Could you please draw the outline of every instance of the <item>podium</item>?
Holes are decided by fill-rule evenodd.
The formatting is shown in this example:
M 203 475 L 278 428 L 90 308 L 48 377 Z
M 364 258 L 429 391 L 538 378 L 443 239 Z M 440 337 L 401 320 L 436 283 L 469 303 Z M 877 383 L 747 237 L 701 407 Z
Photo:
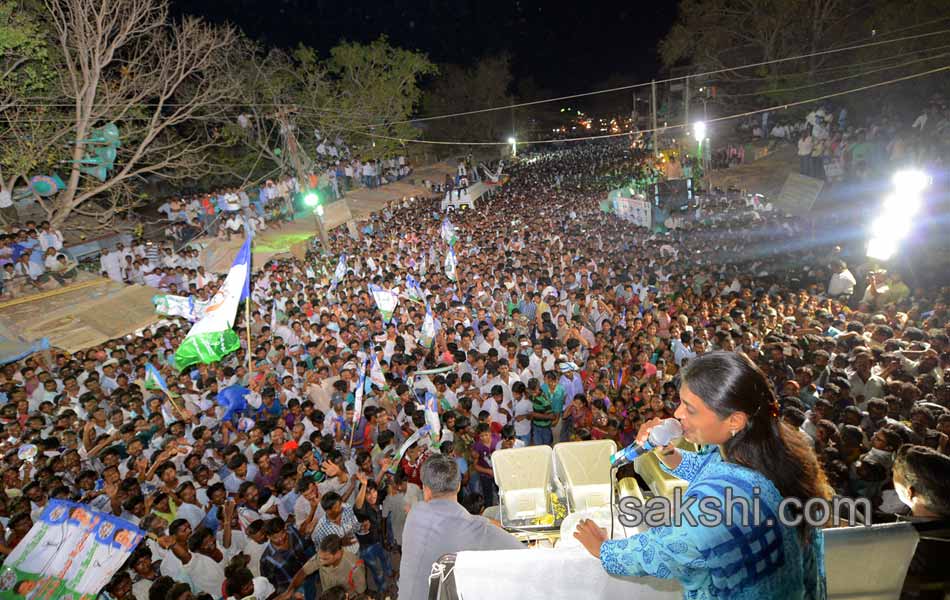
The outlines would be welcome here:
M 618 449 L 612 440 L 592 440 L 588 441 L 560 443 L 554 447 L 554 455 L 556 475 L 565 488 L 569 512 L 574 512 L 607 506 L 611 503 L 610 456 Z
M 611 600 L 615 598 L 635 598 L 639 600 L 680 600 L 683 591 L 677 582 L 649 577 L 624 578 L 607 575 L 598 561 L 583 550 L 531 549 L 481 552 L 465 552 L 446 556 L 434 564 L 429 596 L 430 600 L 510 600 L 520 598 L 545 598 L 549 600 L 570 600 L 579 597 L 591 600 Z M 899 600 L 901 587 L 920 536 L 909 522 L 824 530 L 828 600 Z

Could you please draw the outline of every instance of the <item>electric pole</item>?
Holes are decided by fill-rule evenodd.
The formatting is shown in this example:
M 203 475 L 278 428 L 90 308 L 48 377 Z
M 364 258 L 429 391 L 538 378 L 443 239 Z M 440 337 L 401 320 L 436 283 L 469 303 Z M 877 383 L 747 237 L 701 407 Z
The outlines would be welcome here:
M 684 119 L 684 123 L 686 127 L 686 131 L 689 131 L 690 118 L 689 120 L 690 98 L 690 93 L 689 76 L 686 76 L 684 86 L 684 112 L 685 116 Z
M 655 156 L 659 156 L 659 138 L 657 124 L 657 110 L 656 87 L 656 83 L 654 79 L 651 83 L 651 91 L 652 99 L 651 103 L 652 117 L 652 125 L 653 147 Z

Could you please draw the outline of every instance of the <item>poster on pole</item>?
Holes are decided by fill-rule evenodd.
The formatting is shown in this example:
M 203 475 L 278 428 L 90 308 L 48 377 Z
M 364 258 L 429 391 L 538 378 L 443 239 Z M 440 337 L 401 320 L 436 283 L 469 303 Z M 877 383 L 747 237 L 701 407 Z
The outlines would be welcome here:
M 94 600 L 100 591 L 123 565 L 144 536 L 144 532 L 137 527 L 108 513 L 93 510 L 89 506 L 61 500 L 51 500 L 38 520 L 5 561 L 0 572 L 0 600 Z

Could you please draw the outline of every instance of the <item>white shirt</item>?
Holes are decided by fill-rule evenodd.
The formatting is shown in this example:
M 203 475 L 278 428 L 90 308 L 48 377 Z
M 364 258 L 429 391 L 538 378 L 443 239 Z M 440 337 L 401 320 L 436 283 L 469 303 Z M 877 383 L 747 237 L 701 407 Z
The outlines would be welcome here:
M 531 418 L 525 418 L 517 421 L 517 417 L 530 414 L 533 410 L 533 404 L 525 395 L 519 400 L 514 403 L 514 415 L 516 419 L 514 423 L 515 436 L 526 436 L 530 434 L 531 428 Z
M 219 563 L 207 556 L 196 552 L 192 552 L 190 562 L 185 566 L 185 570 L 190 577 L 193 585 L 198 591 L 210 594 L 215 598 L 220 597 L 225 578 L 224 567 Z
M 244 554 L 248 556 L 250 559 L 247 566 L 255 577 L 261 577 L 260 564 L 260 560 L 263 553 L 266 548 L 268 543 L 259 543 L 249 538 L 244 549 Z
M 856 280 L 850 270 L 846 269 L 843 271 L 832 275 L 829 282 L 827 290 L 828 296 L 833 298 L 842 295 L 851 295 L 856 284 Z

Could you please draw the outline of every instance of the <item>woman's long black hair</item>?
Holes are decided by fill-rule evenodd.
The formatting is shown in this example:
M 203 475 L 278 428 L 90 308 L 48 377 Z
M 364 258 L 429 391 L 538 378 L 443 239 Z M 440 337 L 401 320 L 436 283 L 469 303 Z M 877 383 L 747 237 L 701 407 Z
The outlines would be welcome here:
M 744 412 L 748 417 L 748 425 L 721 446 L 725 459 L 757 471 L 770 480 L 784 498 L 798 498 L 803 504 L 812 498 L 830 499 L 832 492 L 825 475 L 813 451 L 802 434 L 781 420 L 776 395 L 764 373 L 743 353 L 718 351 L 705 354 L 691 360 L 682 372 L 681 383 L 697 396 L 723 420 L 736 412 Z M 799 531 L 806 541 L 808 528 L 803 518 Z

